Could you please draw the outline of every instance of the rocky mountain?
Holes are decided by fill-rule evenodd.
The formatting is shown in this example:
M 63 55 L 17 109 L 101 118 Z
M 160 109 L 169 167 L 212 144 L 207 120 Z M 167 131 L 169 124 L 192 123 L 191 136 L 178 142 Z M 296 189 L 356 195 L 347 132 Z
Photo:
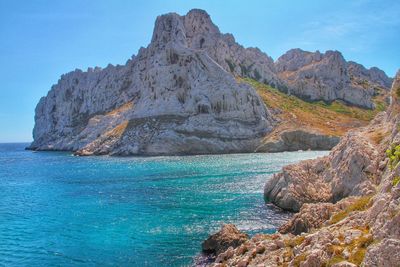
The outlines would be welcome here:
M 400 259 L 400 129 L 400 70 L 393 83 L 391 93 L 391 104 L 387 112 L 381 113 L 367 126 L 349 133 L 329 155 L 318 159 L 306 161 L 284 168 L 283 172 L 270 179 L 265 186 L 266 199 L 285 209 L 299 211 L 274 234 L 258 234 L 250 238 L 246 237 L 232 225 L 223 227 L 220 232 L 211 236 L 207 241 L 213 240 L 213 251 L 218 251 L 212 266 L 312 266 L 353 267 L 398 266 Z M 229 241 L 230 247 L 222 246 Z
M 375 67 L 368 70 L 361 65 L 351 62 L 346 62 L 341 53 L 337 51 L 328 51 L 325 53 L 304 51 L 300 49 L 292 49 L 280 57 L 275 64 L 276 70 L 280 79 L 286 82 L 287 86 L 287 92 L 308 100 L 314 101 L 323 100 L 329 102 L 336 100 L 340 100 L 350 104 L 367 108 L 375 108 L 373 98 L 377 94 L 383 94 L 390 88 L 391 80 L 384 72 Z
M 369 83 L 373 86 L 378 87 L 383 87 L 384 89 L 388 89 L 391 87 L 393 80 L 386 75 L 385 72 L 376 67 L 374 67 L 367 69 L 362 65 L 352 61 L 348 61 L 347 64 L 348 73 L 350 76 L 350 80 L 354 80 L 354 82 L 360 84 L 364 83 Z
M 257 48 L 245 48 L 237 43 L 232 34 L 221 34 L 217 26 L 212 22 L 210 17 L 205 11 L 196 9 L 189 12 L 184 18 L 187 39 L 189 47 L 197 50 L 203 50 L 214 60 L 227 71 L 231 73 L 235 76 L 248 77 L 277 87 L 282 85 L 283 83 L 277 76 L 273 59 L 266 54 L 262 52 Z
M 290 51 L 275 63 L 270 57 L 256 48 L 245 48 L 237 44 L 232 34 L 222 34 L 205 11 L 195 9 L 182 16 L 172 13 L 157 17 L 151 42 L 147 48 L 143 48 L 124 65 L 90 68 L 86 71 L 77 70 L 61 76 L 57 84 L 52 87 L 47 96 L 40 100 L 35 111 L 34 140 L 29 149 L 44 150 L 63 150 L 74 151 L 80 155 L 102 154 L 133 155 L 220 153 L 306 149 L 329 149 L 338 142 L 337 136 L 325 137 L 325 132 L 331 135 L 332 130 L 323 132 L 304 124 L 301 133 L 296 128 L 264 145 L 267 136 L 281 118 L 274 117 L 252 86 L 239 79 L 248 78 L 309 100 L 320 100 L 331 101 L 339 99 L 355 105 L 369 108 L 373 107 L 374 89 L 351 85 L 353 81 L 372 81 L 376 83 L 387 84 L 384 73 L 375 69 L 367 70 L 353 64 L 351 78 L 346 63 L 338 52 L 328 52 L 324 54 L 312 53 L 296 50 Z M 274 135 L 280 135 L 280 131 L 275 130 Z M 351 126 L 359 123 L 351 121 Z
M 196 30 L 210 32 L 210 36 L 217 31 L 217 27 L 208 27 L 202 22 L 209 20 L 209 16 L 203 11 L 194 10 L 183 16 L 171 13 L 157 18 L 153 35 L 150 45 L 143 49 L 124 66 L 109 66 L 103 70 L 96 69 L 83 72 L 78 70 L 63 76 L 46 97 L 41 99 L 36 109 L 34 139 L 31 148 L 42 150 L 72 150 L 82 155 L 101 154 L 129 155 L 136 154 L 179 154 L 222 153 L 254 151 L 261 138 L 272 129 L 273 118 L 253 88 L 245 83 L 237 83 L 233 76 L 224 70 L 205 50 L 197 49 L 200 44 L 192 33 Z M 203 24 L 204 29 L 196 27 Z

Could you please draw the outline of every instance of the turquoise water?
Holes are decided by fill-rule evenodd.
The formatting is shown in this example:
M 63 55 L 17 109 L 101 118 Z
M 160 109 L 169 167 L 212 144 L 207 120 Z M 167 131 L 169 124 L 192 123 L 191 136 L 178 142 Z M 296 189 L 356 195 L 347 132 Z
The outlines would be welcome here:
M 264 204 L 262 191 L 265 182 L 271 174 L 275 173 L 287 164 L 326 154 L 326 152 L 299 152 L 268 154 L 248 154 L 200 156 L 132 158 L 94 157 L 74 157 L 68 153 L 23 151 L 26 144 L 2 144 L 0 148 L 0 266 L 189 266 L 200 250 L 201 242 L 212 232 L 218 230 L 222 222 L 233 223 L 249 233 L 274 231 L 289 215 Z

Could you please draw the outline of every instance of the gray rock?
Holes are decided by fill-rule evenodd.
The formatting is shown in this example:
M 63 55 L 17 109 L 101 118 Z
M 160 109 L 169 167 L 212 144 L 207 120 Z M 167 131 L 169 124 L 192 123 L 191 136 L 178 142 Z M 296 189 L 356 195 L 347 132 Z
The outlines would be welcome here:
M 247 241 L 249 237 L 245 234 L 241 232 L 237 229 L 235 225 L 230 224 L 226 224 L 222 226 L 220 231 L 212 235 L 206 240 L 202 243 L 202 250 L 207 253 L 214 253 L 217 255 L 225 251 L 230 247 L 235 248 Z
M 350 104 L 367 108 L 374 108 L 373 97 L 376 93 L 375 86 L 381 86 L 388 89 L 391 81 L 384 72 L 376 68 L 367 70 L 361 65 L 352 62 L 347 63 L 340 52 L 336 51 L 328 51 L 324 54 L 317 51 L 315 53 L 304 51 L 300 49 L 292 49 L 278 59 L 275 65 L 279 78 L 287 83 L 289 94 L 293 94 L 307 100 L 316 101 L 321 100 L 329 102 L 336 100 L 341 100 Z M 368 83 L 365 86 L 364 82 Z
M 393 80 L 386 75 L 385 72 L 380 69 L 376 67 L 373 67 L 369 69 L 367 69 L 362 65 L 352 61 L 348 61 L 350 62 L 347 62 L 348 74 L 349 74 L 351 79 L 357 79 L 359 83 L 360 82 L 368 82 L 372 84 L 372 85 L 384 87 L 382 88 L 389 90 L 391 87 Z
M 295 130 L 293 131 L 286 131 L 280 134 L 279 140 L 274 141 L 270 141 L 257 148 L 257 152 L 280 152 L 287 151 L 310 150 L 329 150 L 339 143 L 340 138 L 335 136 L 329 136 L 316 133 L 309 132 L 302 130 Z
M 398 266 L 400 261 L 400 239 L 383 239 L 379 244 L 369 247 L 365 256 L 362 266 L 369 267 L 375 266 L 386 267 Z
M 282 172 L 275 175 L 267 181 L 264 191 L 264 195 L 267 201 L 271 202 L 284 209 L 298 212 L 304 203 L 335 202 L 349 196 L 357 196 L 370 194 L 375 192 L 375 188 L 374 181 L 369 178 L 375 176 L 380 162 L 376 144 L 372 143 L 366 132 L 368 132 L 368 127 L 363 131 L 351 132 L 344 137 L 328 156 L 323 157 L 313 160 L 302 161 L 298 164 L 291 165 L 284 167 Z M 378 123 L 379 119 L 374 122 Z
M 253 152 L 260 147 L 263 139 L 275 126 L 275 119 L 251 86 L 237 82 L 235 76 L 249 77 L 289 92 L 309 99 L 330 101 L 340 99 L 359 106 L 372 107 L 371 97 L 373 90 L 349 86 L 351 82 L 346 71 L 345 61 L 338 52 L 310 53 L 298 50 L 289 51 L 274 64 L 271 58 L 256 48 L 245 48 L 235 42 L 232 34 L 222 34 L 205 11 L 194 9 L 184 16 L 172 13 L 157 18 L 151 42 L 147 48 L 143 48 L 122 66 L 109 65 L 105 68 L 90 68 L 86 71 L 76 70 L 64 75 L 39 102 L 35 111 L 35 124 L 31 149 L 42 150 L 61 150 L 74 151 L 79 155 L 107 154 L 118 155 L 160 155 Z M 260 151 L 274 151 L 308 149 L 330 149 L 338 139 L 300 132 L 284 134 L 280 141 L 262 146 Z M 384 74 L 372 68 L 367 73 L 360 67 L 354 67 L 353 76 L 359 75 L 383 84 L 387 83 Z
M 205 12 L 195 10 L 182 17 L 174 13 L 161 16 L 157 18 L 151 44 L 146 48 L 140 48 L 138 55 L 129 60 L 125 66 L 109 66 L 104 69 L 89 69 L 86 73 L 78 70 L 63 76 L 36 108 L 34 138 L 31 148 L 41 150 L 71 150 L 80 155 L 102 154 L 125 155 L 143 154 L 147 155 L 252 152 L 259 144 L 262 137 L 272 129 L 273 118 L 253 88 L 245 84 L 238 84 L 233 76 L 225 70 L 203 49 L 197 49 L 194 39 L 200 36 L 199 27 L 204 27 L 204 31 L 209 31 L 210 36 L 203 34 L 207 44 L 215 41 L 212 37 L 219 32 L 212 24 Z
M 275 87 L 280 87 L 284 84 L 277 76 L 273 59 L 261 51 L 257 48 L 245 48 L 237 43 L 232 34 L 221 34 L 217 26 L 213 24 L 208 14 L 204 10 L 193 9 L 184 18 L 188 46 L 193 49 L 206 51 L 208 55 L 227 71 L 231 73 L 235 76 L 248 77 L 271 85 Z

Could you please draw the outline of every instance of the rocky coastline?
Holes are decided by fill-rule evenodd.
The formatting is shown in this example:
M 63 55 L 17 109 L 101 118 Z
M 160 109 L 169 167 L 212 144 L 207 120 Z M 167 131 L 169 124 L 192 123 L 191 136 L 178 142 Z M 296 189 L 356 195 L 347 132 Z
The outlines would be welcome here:
M 398 266 L 400 259 L 400 129 L 400 70 L 394 80 L 391 91 L 391 103 L 388 110 L 380 114 L 367 126 L 348 133 L 332 151 L 328 156 L 288 166 L 268 181 L 265 186 L 265 199 L 284 209 L 297 212 L 289 221 L 280 227 L 277 233 L 268 235 L 259 234 L 243 241 L 244 235 L 233 226 L 224 226 L 220 233 L 213 235 L 208 239 L 216 239 L 213 244 L 222 244 L 213 251 L 224 250 L 216 255 L 215 260 L 210 266 L 330 266 L 338 267 L 369 266 Z M 230 243 L 224 243 L 227 238 Z

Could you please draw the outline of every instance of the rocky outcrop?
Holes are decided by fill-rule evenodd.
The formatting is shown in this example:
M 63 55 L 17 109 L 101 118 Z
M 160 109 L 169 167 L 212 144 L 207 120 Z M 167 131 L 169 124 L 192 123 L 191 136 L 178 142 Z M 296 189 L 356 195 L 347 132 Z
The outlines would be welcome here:
M 293 233 L 291 234 L 298 235 L 304 233 L 310 232 L 313 230 L 317 229 L 326 224 L 329 220 L 333 214 L 343 210 L 350 205 L 356 201 L 356 198 L 349 197 L 342 200 L 334 204 L 332 203 L 315 203 L 311 204 L 307 203 L 303 204 L 299 212 L 294 215 L 289 221 L 284 224 L 279 228 L 278 232 L 282 234 Z
M 226 224 L 222 226 L 220 231 L 212 235 L 206 240 L 203 242 L 202 247 L 203 252 L 210 253 L 214 253 L 218 255 L 226 250 L 230 247 L 235 248 L 239 246 L 243 243 L 249 239 L 248 235 L 239 231 L 234 225 L 230 224 Z
M 282 172 L 273 176 L 265 185 L 264 195 L 267 201 L 270 201 L 282 208 L 293 211 L 299 211 L 303 203 L 335 202 L 345 197 L 366 195 L 374 193 L 376 182 L 373 178 L 377 175 L 378 165 L 380 160 L 383 156 L 379 154 L 377 144 L 370 140 L 368 133 L 373 129 L 381 131 L 379 121 L 383 118 L 381 115 L 372 122 L 371 126 L 363 130 L 351 132 L 344 137 L 328 156 L 313 160 L 304 161 L 299 164 L 290 165 L 283 168 Z
M 377 85 L 385 88 L 389 87 L 390 79 L 383 72 L 376 68 L 366 70 L 363 66 L 354 64 L 353 62 L 347 63 L 340 52 L 336 51 L 328 51 L 324 54 L 317 51 L 313 53 L 297 49 L 292 49 L 280 57 L 275 64 L 278 75 L 280 79 L 286 82 L 287 86 L 287 92 L 308 100 L 315 101 L 322 100 L 328 102 L 336 100 L 340 100 L 350 104 L 367 108 L 374 108 L 373 96 L 378 93 L 384 93 L 375 88 Z
M 278 78 L 276 73 L 273 59 L 261 51 L 257 48 L 245 48 L 237 43 L 232 34 L 221 34 L 217 26 L 213 24 L 208 14 L 202 10 L 195 9 L 189 12 L 184 18 L 185 29 L 189 47 L 198 50 L 203 50 L 214 60 L 227 71 L 236 76 L 246 77 L 278 87 L 282 87 L 282 81 Z
M 375 193 L 368 196 L 345 198 L 335 204 L 329 203 L 304 204 L 299 212 L 275 234 L 269 235 L 256 235 L 235 249 L 231 248 L 222 253 L 224 257 L 219 258 L 210 266 L 316 266 L 363 266 L 367 267 L 384 266 L 397 266 L 400 259 L 400 186 L 400 130 L 398 126 L 400 122 L 400 93 L 400 71 L 393 84 L 391 105 L 388 111 L 380 116 L 369 126 L 349 135 L 359 137 L 355 138 L 348 137 L 347 141 L 341 142 L 328 157 L 312 161 L 310 165 L 327 160 L 336 161 L 334 171 L 349 178 L 346 174 L 348 170 L 348 157 L 356 167 L 351 170 L 353 177 L 363 177 L 364 170 L 371 168 L 376 170 L 370 178 L 377 185 Z M 349 149 L 357 151 L 359 157 L 361 152 L 369 150 L 372 142 L 377 153 L 376 160 L 366 163 L 365 158 L 361 158 L 362 165 L 366 164 L 362 169 L 360 164 Z M 334 165 L 324 164 L 319 167 L 318 173 L 324 173 Z M 291 175 L 292 182 L 297 183 L 293 186 L 298 187 L 298 182 Z M 304 170 L 304 162 L 299 165 L 299 170 Z M 366 138 L 358 143 L 362 134 Z M 342 152 L 343 157 L 335 157 Z M 330 177 L 338 182 L 337 177 Z M 358 180 L 363 185 L 364 179 Z M 350 178 L 349 184 L 355 182 Z M 288 193 L 301 192 L 294 190 Z M 352 184 L 356 187 L 360 184 Z M 365 150 L 359 147 L 363 146 Z
M 151 42 L 147 48 L 143 48 L 123 66 L 110 65 L 105 68 L 91 68 L 86 71 L 76 70 L 64 75 L 39 102 L 35 111 L 34 140 L 29 149 L 42 150 L 63 150 L 74 151 L 79 155 L 107 154 L 118 155 L 158 155 L 254 152 L 258 147 L 260 151 L 276 151 L 306 149 L 330 149 L 338 138 L 323 136 L 310 132 L 287 132 L 280 139 L 266 145 L 262 142 L 275 125 L 275 120 L 253 88 L 247 84 L 237 82 L 237 76 L 250 78 L 308 99 L 332 101 L 338 99 L 364 107 L 372 107 L 371 97 L 374 92 L 367 88 L 346 85 L 352 82 L 347 73 L 344 58 L 337 52 L 328 52 L 324 54 L 316 54 L 294 50 L 281 57 L 275 65 L 270 57 L 256 48 L 245 48 L 236 43 L 231 34 L 222 34 L 205 11 L 194 9 L 184 16 L 172 13 L 158 17 Z M 387 83 L 384 73 L 374 69 L 366 71 L 352 63 L 352 77 L 356 80 L 368 79 L 383 84 Z
M 158 17 L 150 45 L 146 48 L 141 48 L 137 56 L 128 61 L 125 66 L 109 66 L 103 70 L 98 68 L 84 72 L 78 70 L 62 76 L 46 97 L 41 99 L 36 109 L 34 134 L 34 141 L 31 145 L 31 149 L 44 150 L 67 150 L 76 151 L 80 155 L 103 154 L 126 155 L 143 154 L 147 155 L 249 152 L 254 151 L 263 136 L 271 130 L 273 123 L 272 117 L 253 88 L 247 84 L 237 83 L 233 76 L 221 67 L 206 49 L 211 50 L 225 38 L 211 22 L 208 15 L 204 11 L 194 10 L 183 16 L 172 13 Z M 238 54 L 245 53 L 245 49 L 230 44 L 233 52 Z
M 324 135 L 303 130 L 294 130 L 292 131 L 285 131 L 280 134 L 278 140 L 269 141 L 263 144 L 257 148 L 256 152 L 280 152 L 287 151 L 310 150 L 329 150 L 339 143 L 340 138 L 335 136 Z
M 350 79 L 357 83 L 369 83 L 373 86 L 380 87 L 389 90 L 392 84 L 393 80 L 386 75 L 385 72 L 376 67 L 374 67 L 367 69 L 362 65 L 352 61 L 349 61 L 347 64 L 348 74 L 350 75 Z

